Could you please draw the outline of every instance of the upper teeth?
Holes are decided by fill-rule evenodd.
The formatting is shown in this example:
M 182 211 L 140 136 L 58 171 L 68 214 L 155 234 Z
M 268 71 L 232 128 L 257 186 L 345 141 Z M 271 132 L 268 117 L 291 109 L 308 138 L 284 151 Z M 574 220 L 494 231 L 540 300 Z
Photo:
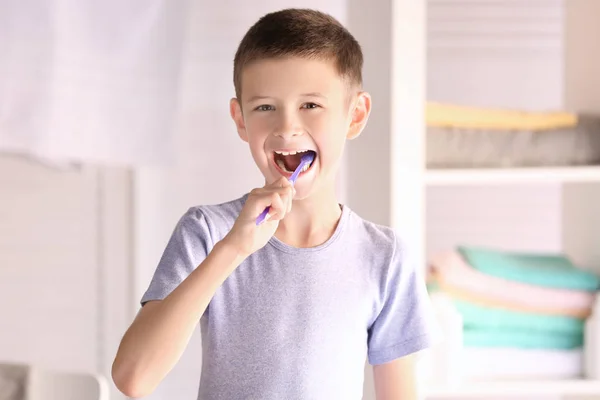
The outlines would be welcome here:
M 275 153 L 282 155 L 286 155 L 284 156 L 290 155 L 294 155 L 300 153 L 306 152 L 310 150 L 293 150 L 291 151 L 275 151 Z

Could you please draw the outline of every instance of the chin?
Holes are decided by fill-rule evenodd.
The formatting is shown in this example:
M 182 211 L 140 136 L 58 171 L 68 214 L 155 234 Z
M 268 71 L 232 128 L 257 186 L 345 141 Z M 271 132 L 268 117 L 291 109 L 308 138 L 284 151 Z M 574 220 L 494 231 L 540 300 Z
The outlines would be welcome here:
M 294 197 L 294 201 L 301 201 L 309 198 L 314 195 L 317 191 L 317 187 L 315 185 L 315 180 L 305 181 L 295 185 L 296 193 Z

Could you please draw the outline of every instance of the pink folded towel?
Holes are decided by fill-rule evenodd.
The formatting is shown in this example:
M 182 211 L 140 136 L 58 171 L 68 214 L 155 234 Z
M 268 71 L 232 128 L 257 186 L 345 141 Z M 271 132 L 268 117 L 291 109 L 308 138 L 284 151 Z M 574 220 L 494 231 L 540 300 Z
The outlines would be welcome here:
M 466 297 L 472 299 L 480 299 L 486 303 L 524 311 L 526 310 L 556 315 L 566 315 L 584 318 L 590 315 L 594 302 L 595 294 L 590 292 L 549 288 L 511 281 L 488 275 L 474 269 L 456 252 L 439 253 L 431 259 L 430 266 L 433 270 L 435 277 L 442 289 L 460 297 Z

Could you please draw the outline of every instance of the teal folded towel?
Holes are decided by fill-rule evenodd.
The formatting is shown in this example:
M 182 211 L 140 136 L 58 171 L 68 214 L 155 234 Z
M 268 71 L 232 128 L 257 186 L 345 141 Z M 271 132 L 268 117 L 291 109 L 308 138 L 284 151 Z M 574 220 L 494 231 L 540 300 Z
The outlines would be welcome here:
M 574 266 L 568 258 L 562 255 L 509 252 L 474 247 L 459 246 L 457 250 L 471 267 L 485 274 L 503 279 L 545 287 L 587 291 L 597 291 L 600 286 L 600 276 Z
M 573 335 L 550 334 L 541 332 L 529 332 L 514 330 L 509 331 L 499 330 L 471 329 L 465 329 L 463 333 L 463 343 L 465 347 L 497 347 L 510 348 L 533 349 L 547 349 L 562 350 L 578 348 L 583 345 L 583 334 Z
M 554 334 L 563 335 L 583 335 L 585 320 L 579 318 L 556 315 L 546 315 L 488 307 L 471 302 L 455 299 L 453 299 L 453 303 L 463 319 L 463 326 L 467 329 L 481 329 L 491 331 L 513 331 L 511 330 L 533 333 L 531 334 L 539 333 L 543 335 L 550 335 Z

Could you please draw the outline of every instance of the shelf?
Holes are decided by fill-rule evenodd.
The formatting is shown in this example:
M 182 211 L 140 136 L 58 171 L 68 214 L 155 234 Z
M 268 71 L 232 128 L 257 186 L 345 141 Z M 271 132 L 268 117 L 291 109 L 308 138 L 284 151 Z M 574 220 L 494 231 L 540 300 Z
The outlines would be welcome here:
M 496 381 L 468 383 L 463 387 L 452 389 L 437 388 L 424 391 L 427 399 L 433 400 L 449 398 L 458 398 L 463 399 L 485 397 L 516 397 L 539 396 L 593 396 L 600 395 L 600 381 L 582 380 L 515 381 Z
M 539 168 L 535 167 L 527 168 L 481 169 L 430 169 L 425 172 L 425 181 L 427 185 L 438 185 L 442 186 L 451 185 L 474 184 L 500 184 L 523 183 L 557 183 L 580 182 L 600 182 L 600 166 L 591 166 L 587 167 L 549 167 Z

